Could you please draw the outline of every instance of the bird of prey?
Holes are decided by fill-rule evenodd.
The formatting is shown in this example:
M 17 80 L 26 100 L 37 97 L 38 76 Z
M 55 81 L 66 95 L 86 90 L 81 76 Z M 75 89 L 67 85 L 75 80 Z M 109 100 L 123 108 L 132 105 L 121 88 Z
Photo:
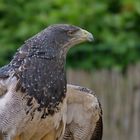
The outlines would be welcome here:
M 79 86 L 71 85 L 68 84 L 67 87 L 67 94 L 66 92 L 67 100 L 67 104 L 66 123 L 66 127 L 65 132 L 63 138 L 63 140 L 101 140 L 102 138 L 102 112 L 100 104 L 94 92 L 91 90 L 87 88 Z M 42 132 L 46 130 L 48 128 L 43 128 L 42 130 L 42 126 L 36 128 L 36 132 L 35 130 L 33 134 L 32 131 L 35 128 L 33 128 L 25 132 L 23 132 L 19 135 L 17 136 L 12 140 L 31 140 L 34 135 L 40 135 L 40 138 L 37 140 L 50 140 L 51 138 L 47 136 L 41 137 Z M 27 139 L 24 139 L 25 135 Z M 54 137 L 55 137 L 55 135 L 51 135 Z M 32 136 L 32 137 L 30 136 L 31 134 Z
M 22 132 L 28 132 L 31 128 L 33 134 L 34 129 L 41 126 L 47 129 L 39 135 L 32 137 L 31 133 L 32 140 L 38 140 L 38 138 L 46 136 L 49 140 L 62 139 L 65 129 L 66 124 L 67 102 L 66 104 L 67 99 L 66 96 L 67 86 L 65 67 L 66 55 L 69 49 L 73 46 L 82 42 L 87 41 L 92 41 L 93 39 L 92 34 L 76 26 L 64 24 L 59 24 L 50 26 L 31 38 L 26 41 L 19 49 L 9 64 L 5 66 L 0 69 L 0 130 L 4 136 L 3 140 L 11 140 L 14 136 L 19 134 Z M 24 139 L 26 140 L 30 139 L 25 136 Z M 55 134 L 55 139 L 51 136 Z

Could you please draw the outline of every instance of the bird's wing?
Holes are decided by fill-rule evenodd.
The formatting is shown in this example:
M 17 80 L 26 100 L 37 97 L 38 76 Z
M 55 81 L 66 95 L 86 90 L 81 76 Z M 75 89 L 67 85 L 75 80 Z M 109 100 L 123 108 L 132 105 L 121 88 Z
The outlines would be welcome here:
M 9 64 L 4 66 L 1 68 L 0 69 L 0 96 L 4 95 L 6 93 L 7 89 L 7 86 L 9 85 L 6 84 L 9 77 L 11 77 L 15 74 L 16 74 L 17 69 L 19 68 L 22 63 L 22 62 L 24 59 L 26 55 L 24 54 L 27 52 L 21 52 L 23 51 L 19 50 L 14 57 L 14 58 Z
M 89 90 L 89 89 L 73 85 L 68 85 L 67 88 L 67 103 L 68 107 L 67 112 L 67 122 L 65 134 L 63 140 L 80 140 L 78 139 L 85 140 L 101 140 L 102 136 L 102 112 L 100 104 L 97 98 L 93 92 L 94 91 Z
M 91 138 L 91 140 L 101 140 L 102 139 L 103 127 L 103 121 L 101 116 L 96 124 L 96 126 Z
M 24 49 L 23 51 L 23 47 L 21 47 L 15 55 L 13 59 L 9 64 L 4 66 L 1 68 L 0 69 L 0 96 L 4 95 L 6 92 L 4 92 L 8 90 L 7 89 L 6 81 L 8 78 L 13 76 L 18 70 L 20 66 L 24 60 L 24 58 L 25 58 L 27 54 L 27 50 Z

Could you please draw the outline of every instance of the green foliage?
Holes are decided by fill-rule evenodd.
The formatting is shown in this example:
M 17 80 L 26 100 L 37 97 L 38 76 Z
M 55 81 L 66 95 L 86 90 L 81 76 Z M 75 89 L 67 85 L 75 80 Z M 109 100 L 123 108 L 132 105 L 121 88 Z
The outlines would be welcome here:
M 140 43 L 139 39 L 140 27 L 139 25 L 140 21 L 140 4 L 139 0 L 87 0 L 29 0 L 1 0 L 0 3 L 0 53 L 0 64 L 1 66 L 9 62 L 13 54 L 19 46 L 21 46 L 26 39 L 38 32 L 47 26 L 51 24 L 60 23 L 65 23 L 74 24 L 86 29 L 91 32 L 92 32 L 95 38 L 95 42 L 92 44 L 83 44 L 78 47 L 71 49 L 67 60 L 68 66 L 72 67 L 89 69 L 96 68 L 110 68 L 114 67 L 120 70 L 125 69 L 129 63 L 134 63 L 140 59 L 139 50 L 140 52 Z

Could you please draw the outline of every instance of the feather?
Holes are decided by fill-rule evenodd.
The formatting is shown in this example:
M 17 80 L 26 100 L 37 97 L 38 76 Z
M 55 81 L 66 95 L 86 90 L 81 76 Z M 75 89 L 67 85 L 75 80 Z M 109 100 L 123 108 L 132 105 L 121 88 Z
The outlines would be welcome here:
M 66 124 L 67 98 L 66 96 L 67 84 L 65 66 L 66 56 L 69 49 L 73 46 L 82 42 L 87 41 L 91 41 L 93 38 L 92 34 L 78 27 L 70 25 L 62 24 L 57 24 L 59 25 L 50 26 L 28 40 L 20 47 L 15 55 L 9 64 L 5 66 L 0 69 L 0 96 L 1 94 L 0 103 L 0 130 L 5 136 L 5 140 L 9 139 L 10 140 L 15 136 L 21 134 L 21 137 L 25 140 L 29 139 L 33 140 L 37 140 L 44 137 L 52 137 L 52 135 L 55 131 L 55 139 L 61 139 L 64 133 Z M 77 122 L 77 117 L 72 116 L 72 119 L 75 118 Z M 78 120 L 80 122 L 82 118 Z M 68 34 L 71 32 L 73 34 Z
M 36 128 L 34 132 L 33 131 L 34 128 L 31 128 L 25 132 L 16 137 L 14 140 L 58 140 L 56 139 L 61 140 L 61 136 L 63 132 L 64 134 L 63 139 L 64 140 L 101 140 L 102 138 L 102 111 L 99 101 L 93 91 L 87 88 L 68 84 L 67 87 L 67 92 L 66 96 L 67 100 L 67 111 L 65 115 L 66 118 L 66 126 L 64 126 L 65 123 L 61 122 L 56 128 L 58 129 L 54 129 L 48 133 L 47 128 L 48 130 L 47 120 L 46 122 L 42 120 L 38 126 L 36 124 Z M 55 120 L 57 121 L 55 122 L 60 122 L 56 119 L 59 118 L 56 116 Z M 65 133 L 63 131 L 65 128 Z
M 65 134 L 63 140 L 101 140 L 102 135 L 102 131 L 98 131 L 98 130 L 101 126 L 102 129 L 102 121 L 101 123 L 102 116 L 102 112 L 100 104 L 97 98 L 94 93 L 90 89 L 78 86 L 72 85 L 68 85 L 67 88 L 68 89 L 67 94 L 67 107 L 68 105 L 67 114 L 67 122 Z M 98 139 L 95 138 L 98 137 Z

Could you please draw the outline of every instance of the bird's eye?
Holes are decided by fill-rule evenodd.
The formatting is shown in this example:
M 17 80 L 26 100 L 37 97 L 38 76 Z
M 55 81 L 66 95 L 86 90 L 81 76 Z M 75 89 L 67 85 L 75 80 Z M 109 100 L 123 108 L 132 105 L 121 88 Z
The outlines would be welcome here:
M 74 30 L 70 30 L 66 33 L 69 35 L 72 35 L 76 32 Z

